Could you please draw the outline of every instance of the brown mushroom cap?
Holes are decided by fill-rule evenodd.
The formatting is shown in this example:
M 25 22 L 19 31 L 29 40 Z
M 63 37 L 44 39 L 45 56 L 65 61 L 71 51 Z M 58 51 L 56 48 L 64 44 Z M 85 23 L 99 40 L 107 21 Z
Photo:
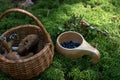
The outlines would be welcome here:
M 27 36 L 19 43 L 18 50 L 18 54 L 22 56 L 28 55 L 30 52 L 34 51 L 34 49 L 38 43 L 39 42 L 39 38 L 38 35 L 34 34 L 32 34 Z

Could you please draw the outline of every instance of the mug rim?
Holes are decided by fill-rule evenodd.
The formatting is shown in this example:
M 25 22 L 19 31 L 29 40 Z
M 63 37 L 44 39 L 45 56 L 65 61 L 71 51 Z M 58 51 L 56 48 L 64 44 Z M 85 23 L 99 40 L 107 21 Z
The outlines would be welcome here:
M 80 33 L 73 31 L 66 31 L 62 33 L 57 37 L 57 42 L 58 46 L 64 49 L 69 50 L 73 50 L 79 47 L 80 47 L 83 42 L 84 38 L 83 37 Z M 66 48 L 61 45 L 59 40 L 62 35 L 67 34 L 67 33 L 71 33 L 79 35 L 82 41 L 81 42 L 79 46 L 74 48 Z

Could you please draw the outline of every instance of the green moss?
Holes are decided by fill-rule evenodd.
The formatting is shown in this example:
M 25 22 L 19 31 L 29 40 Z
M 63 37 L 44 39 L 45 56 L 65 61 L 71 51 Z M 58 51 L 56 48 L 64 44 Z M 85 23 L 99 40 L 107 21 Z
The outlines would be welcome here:
M 65 80 L 64 77 L 64 72 L 57 68 L 55 68 L 51 67 L 51 68 L 43 73 L 39 78 L 41 80 Z M 36 79 L 38 78 L 34 79 L 32 80 L 38 80 Z
M 82 71 L 81 72 L 78 68 L 74 68 L 74 70 L 73 68 L 69 74 L 69 78 L 70 77 L 74 80 L 97 80 L 99 77 L 99 73 L 96 71 L 92 71 L 94 70 L 89 69 Z
M 86 39 L 92 46 L 94 43 L 98 43 L 98 50 L 100 51 L 101 57 L 100 62 L 94 65 L 89 60 L 91 59 L 87 56 L 85 56 L 79 59 L 72 60 L 64 57 L 60 54 L 55 51 L 55 55 L 54 56 L 53 61 L 49 69 L 48 69 L 43 73 L 37 77 L 32 80 L 119 80 L 120 76 L 120 69 L 119 71 L 120 63 L 119 65 L 120 61 L 119 59 L 120 55 L 120 28 L 120 7 L 119 9 L 120 1 L 118 0 L 51 0 L 45 1 L 41 0 L 37 0 L 35 4 L 27 9 L 29 11 L 39 19 L 42 23 L 51 36 L 55 46 L 57 36 L 59 32 L 61 31 L 57 28 L 63 26 L 64 22 L 68 20 L 73 14 L 84 15 L 84 19 L 93 25 L 102 30 L 105 30 L 109 32 L 111 36 L 111 38 L 109 38 L 105 36 L 99 35 L 93 37 L 92 38 L 90 34 Z M 36 24 L 33 20 L 25 15 L 23 15 L 19 13 L 12 13 L 5 17 L 0 21 L 0 34 L 1 34 L 10 28 L 13 27 L 20 25 L 27 24 Z M 6 0 L 0 0 L 0 13 L 10 8 L 16 7 L 12 4 L 8 6 L 9 2 Z M 3 73 L 1 71 L 0 76 L 0 80 L 12 80 Z M 113 16 L 117 16 L 114 19 Z

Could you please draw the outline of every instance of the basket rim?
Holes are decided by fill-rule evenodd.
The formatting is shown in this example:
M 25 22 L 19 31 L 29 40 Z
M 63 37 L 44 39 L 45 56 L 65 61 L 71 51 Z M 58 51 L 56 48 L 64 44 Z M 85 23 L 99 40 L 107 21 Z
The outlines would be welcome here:
M 25 59 L 15 60 L 10 60 L 4 57 L 5 56 L 0 56 L 2 60 L 1 62 L 12 63 L 21 63 L 29 61 L 34 59 L 38 57 L 39 56 L 41 56 L 46 53 L 44 52 L 48 50 L 46 49 L 49 49 L 51 43 L 50 42 L 46 42 L 45 45 L 42 50 L 41 50 L 34 55 L 30 57 Z M 28 24 L 24 25 L 20 25 L 16 27 L 13 27 L 8 30 L 1 35 L 3 35 L 7 34 L 9 32 L 13 31 L 13 30 L 25 27 L 29 27 L 28 26 L 32 28 L 35 28 L 40 30 L 40 27 L 39 27 L 35 25 Z M 42 55 L 42 53 L 43 53 L 43 54 Z

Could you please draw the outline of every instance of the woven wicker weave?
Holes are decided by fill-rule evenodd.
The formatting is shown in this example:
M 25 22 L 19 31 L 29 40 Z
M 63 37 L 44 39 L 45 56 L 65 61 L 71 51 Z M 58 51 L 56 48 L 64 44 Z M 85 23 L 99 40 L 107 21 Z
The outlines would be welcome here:
M 28 79 L 30 79 L 38 75 L 50 66 L 50 64 L 51 64 L 54 53 L 54 49 L 50 36 L 41 23 L 37 18 L 30 13 L 24 10 L 16 8 L 12 8 L 14 9 L 10 9 L 6 11 L 0 15 L 0 19 L 1 19 L 9 13 L 14 12 L 18 12 L 24 14 L 25 14 L 30 17 L 36 22 L 38 26 L 32 25 L 22 25 L 12 28 L 8 30 L 4 33 L 2 34 L 8 38 L 11 34 L 16 33 L 19 37 L 16 41 L 15 40 L 13 45 L 18 45 L 21 40 L 22 39 L 26 36 L 30 34 L 36 34 L 40 37 L 40 41 L 41 43 L 39 47 L 41 48 L 41 50 L 33 56 L 29 58 L 24 59 L 15 61 L 13 60 L 9 60 L 1 56 L 0 57 L 0 70 L 11 76 L 15 79 L 23 80 Z

